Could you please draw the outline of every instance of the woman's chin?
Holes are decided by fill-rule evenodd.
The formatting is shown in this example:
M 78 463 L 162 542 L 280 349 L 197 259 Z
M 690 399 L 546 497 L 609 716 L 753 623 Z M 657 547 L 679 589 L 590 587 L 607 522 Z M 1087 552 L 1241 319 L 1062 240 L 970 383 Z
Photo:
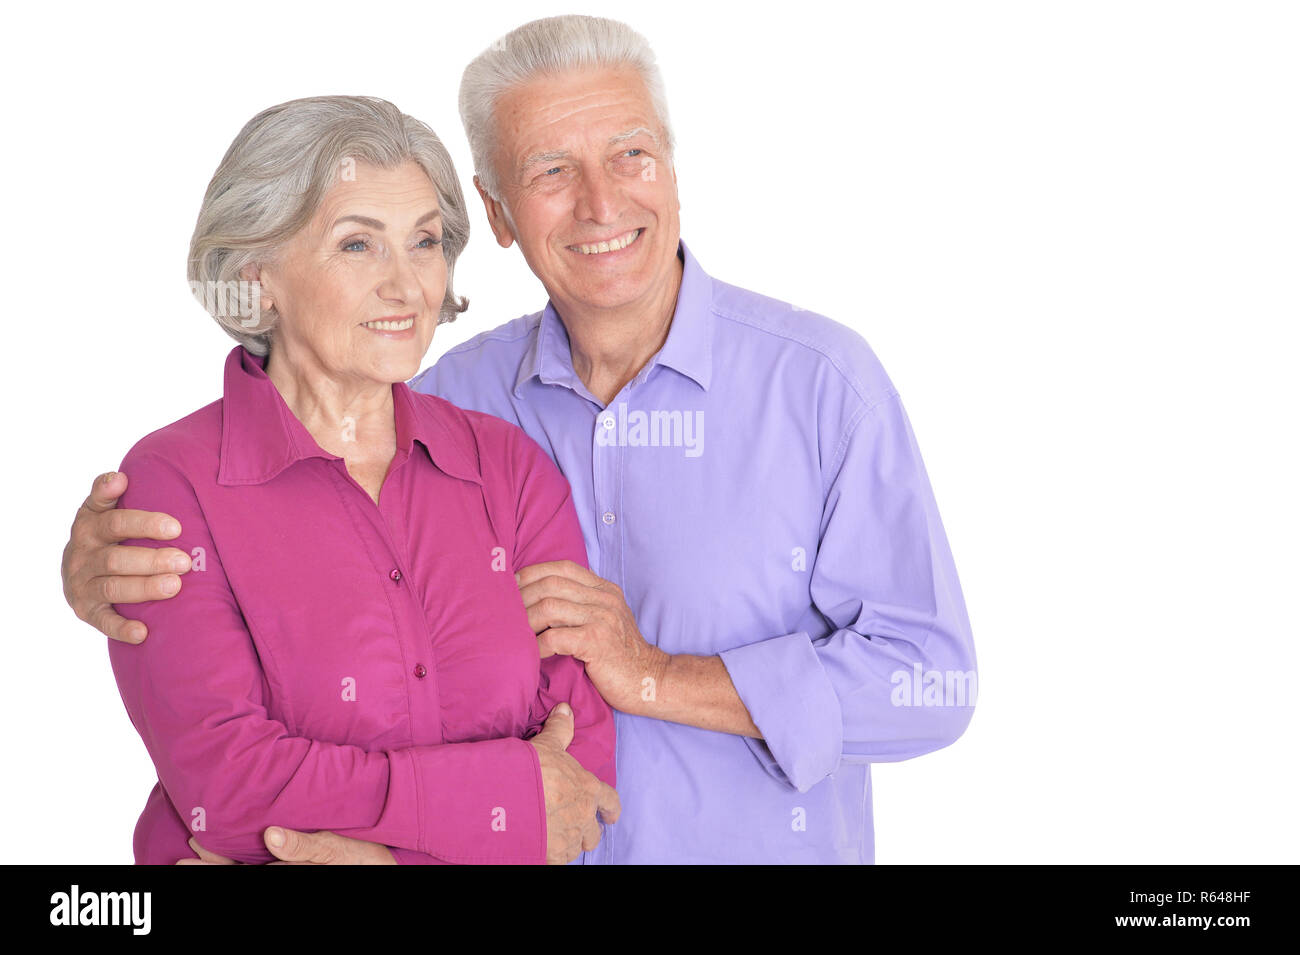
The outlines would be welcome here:
M 421 364 L 429 347 L 429 342 L 421 343 L 415 340 L 409 340 L 404 342 L 388 340 L 371 346 L 368 364 L 374 370 L 374 377 L 391 382 L 405 382 L 414 377 L 421 369 Z

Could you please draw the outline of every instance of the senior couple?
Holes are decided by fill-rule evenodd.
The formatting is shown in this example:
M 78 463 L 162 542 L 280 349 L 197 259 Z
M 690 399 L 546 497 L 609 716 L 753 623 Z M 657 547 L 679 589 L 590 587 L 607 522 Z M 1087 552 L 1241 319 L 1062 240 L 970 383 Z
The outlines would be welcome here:
M 873 863 L 870 764 L 933 752 L 959 737 L 972 717 L 975 653 L 958 577 L 916 442 L 898 393 L 863 338 L 826 318 L 709 277 L 679 237 L 677 172 L 662 79 L 646 41 L 618 21 L 567 15 L 531 22 L 506 35 L 466 67 L 459 96 L 479 193 L 498 244 L 518 246 L 549 297 L 544 309 L 478 335 L 417 375 L 436 327 L 467 307 L 452 289 L 453 267 L 468 238 L 468 214 L 449 156 L 432 130 L 377 98 L 321 97 L 284 103 L 255 116 L 232 143 L 206 193 L 190 249 L 190 282 L 237 344 L 225 361 L 223 398 L 138 441 L 114 474 L 98 480 L 76 519 L 63 563 L 65 594 L 78 615 L 104 632 L 125 706 L 159 773 L 134 833 L 137 862 Z

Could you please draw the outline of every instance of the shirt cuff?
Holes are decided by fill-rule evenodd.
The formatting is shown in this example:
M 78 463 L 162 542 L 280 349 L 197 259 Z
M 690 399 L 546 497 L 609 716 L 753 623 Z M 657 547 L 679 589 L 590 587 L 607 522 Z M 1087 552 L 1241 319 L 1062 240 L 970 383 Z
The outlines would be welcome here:
M 418 747 L 389 753 L 392 764 L 390 805 L 396 808 L 416 803 L 419 833 L 415 846 L 447 863 L 506 864 L 544 864 L 546 860 L 546 830 L 545 797 L 536 749 L 524 740 L 506 738 L 432 747 Z
M 765 750 L 788 783 L 803 793 L 838 769 L 843 743 L 843 725 L 840 701 L 807 633 L 799 632 L 769 639 L 722 652 L 720 656 L 741 699 L 758 729 L 764 734 L 762 742 L 746 738 L 752 749 Z M 770 760 L 762 760 L 772 771 Z
M 426 853 L 395 846 L 388 846 L 397 864 L 402 865 L 435 865 L 442 864 L 440 860 Z

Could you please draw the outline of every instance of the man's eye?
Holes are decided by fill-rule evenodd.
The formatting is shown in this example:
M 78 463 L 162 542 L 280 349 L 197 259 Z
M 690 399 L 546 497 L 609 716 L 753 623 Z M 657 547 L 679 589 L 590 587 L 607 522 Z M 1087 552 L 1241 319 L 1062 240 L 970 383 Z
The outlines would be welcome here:
M 544 175 L 549 176 L 553 174 L 558 173 L 562 171 L 562 167 L 551 167 L 545 171 Z
M 626 155 L 631 156 L 639 155 L 643 150 L 639 148 L 633 148 L 626 151 Z

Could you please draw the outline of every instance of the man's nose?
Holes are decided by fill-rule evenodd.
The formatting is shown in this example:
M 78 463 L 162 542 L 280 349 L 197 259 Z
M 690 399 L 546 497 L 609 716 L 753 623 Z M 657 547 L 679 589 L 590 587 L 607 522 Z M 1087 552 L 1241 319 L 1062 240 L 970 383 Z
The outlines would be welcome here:
M 579 183 L 574 213 L 577 219 L 599 223 L 611 223 L 617 220 L 621 211 L 621 195 L 618 183 L 614 179 L 610 171 L 602 167 L 585 173 Z

